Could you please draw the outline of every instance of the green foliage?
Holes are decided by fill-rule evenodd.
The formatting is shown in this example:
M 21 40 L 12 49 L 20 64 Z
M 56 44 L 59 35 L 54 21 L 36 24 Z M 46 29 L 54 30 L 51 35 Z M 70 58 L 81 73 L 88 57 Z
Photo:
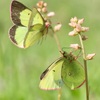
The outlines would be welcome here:
M 10 18 L 10 13 L 9 11 L 11 0 L 2 0 L 0 4 L 1 9 L 0 10 L 1 14 L 0 15 L 0 100 L 52 100 L 57 100 L 57 97 L 58 91 L 46 91 L 40 90 L 38 86 L 39 84 L 39 78 L 44 69 L 46 69 L 49 64 L 56 59 L 58 55 L 57 50 L 56 44 L 54 40 L 51 36 L 47 36 L 44 43 L 41 41 L 34 46 L 31 47 L 25 50 L 15 47 L 10 41 L 8 37 L 8 30 L 11 26 L 12 24 Z M 82 0 L 84 1 L 76 0 L 63 0 L 62 2 L 57 0 L 52 1 L 48 1 L 44 0 L 48 3 L 48 8 L 55 11 L 56 15 L 53 20 L 55 22 L 59 22 L 63 23 L 63 27 L 62 27 L 61 31 L 59 31 L 58 35 L 61 42 L 62 46 L 66 44 L 67 44 L 68 47 L 71 42 L 72 44 L 73 38 L 68 38 L 68 36 L 67 35 L 70 29 L 68 25 L 69 21 L 70 18 L 76 16 L 81 18 L 85 18 L 86 22 L 85 25 L 89 26 L 90 30 L 87 35 L 89 36 L 89 40 L 85 42 L 86 46 L 87 52 L 95 52 L 97 55 L 93 61 L 89 62 L 88 63 L 89 84 L 90 94 L 90 100 L 99 100 L 100 98 L 100 89 L 99 85 L 100 83 L 99 78 L 100 72 L 99 68 L 100 54 L 99 55 L 100 49 L 100 43 L 99 45 L 100 37 L 100 21 L 100 0 Z M 70 91 L 65 85 L 62 90 L 62 100 L 84 100 L 85 98 L 85 91 L 84 86 L 79 89 L 74 91 Z M 36 4 L 37 0 L 20 0 L 20 2 L 22 2 L 28 6 L 30 8 L 31 8 Z

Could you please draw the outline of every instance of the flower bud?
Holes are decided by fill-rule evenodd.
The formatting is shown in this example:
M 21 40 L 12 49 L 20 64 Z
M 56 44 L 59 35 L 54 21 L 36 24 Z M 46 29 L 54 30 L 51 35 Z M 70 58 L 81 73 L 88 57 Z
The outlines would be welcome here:
M 47 3 L 44 3 L 43 6 L 46 7 L 47 7 Z
M 78 20 L 78 24 L 81 24 L 79 25 L 83 24 L 84 20 L 84 18 Z
M 63 24 L 58 23 L 54 28 L 54 30 L 55 32 L 60 30 L 62 25 Z
M 88 39 L 88 37 L 84 35 L 82 35 L 82 39 L 83 41 Z
M 80 49 L 82 48 L 78 45 L 80 44 L 71 44 L 70 47 L 76 50 Z
M 43 1 L 40 1 L 37 3 L 37 7 L 42 8 L 44 3 Z
M 77 22 L 78 21 L 77 17 L 73 17 L 75 18 L 71 18 L 70 22 Z
M 85 32 L 89 30 L 89 27 L 82 27 L 82 31 Z
M 50 22 L 48 20 L 46 23 L 45 21 L 45 26 L 48 28 L 50 26 Z
M 77 24 L 75 22 L 71 22 L 70 24 L 69 22 L 69 26 L 73 27 L 74 28 L 75 28 Z
M 87 60 L 92 60 L 93 58 L 96 54 L 94 53 L 92 54 L 88 54 L 86 57 Z
M 41 9 L 39 8 L 36 9 L 40 12 L 41 12 Z
M 52 17 L 56 14 L 54 12 L 50 12 L 46 15 L 49 17 Z
M 43 7 L 42 10 L 43 13 L 46 13 L 47 12 L 47 8 L 45 7 Z
M 77 24 L 75 29 L 77 32 L 81 32 L 82 30 L 82 29 L 81 25 Z
M 76 30 L 74 30 L 68 33 L 70 34 L 67 35 L 71 36 L 75 36 L 79 33 L 76 32 Z

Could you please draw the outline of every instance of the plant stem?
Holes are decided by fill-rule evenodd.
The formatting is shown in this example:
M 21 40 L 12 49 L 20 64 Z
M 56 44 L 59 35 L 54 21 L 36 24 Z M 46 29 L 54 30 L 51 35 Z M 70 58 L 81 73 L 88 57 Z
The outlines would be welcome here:
M 89 100 L 89 92 L 88 85 L 88 81 L 87 68 L 87 64 L 86 60 L 84 60 L 84 64 L 85 72 L 86 84 L 86 96 L 87 100 Z
M 61 100 L 61 89 L 59 89 L 58 92 L 58 100 Z
M 86 83 L 86 100 L 89 100 L 89 93 L 88 84 L 88 80 L 87 67 L 87 62 L 86 58 L 85 51 L 82 39 L 81 34 L 79 34 L 79 37 L 82 49 L 83 56 L 84 62 L 85 75 Z
M 62 56 L 63 52 L 58 38 L 56 34 L 56 33 L 52 27 L 53 26 L 50 27 L 53 32 L 54 37 L 59 51 Z
M 63 55 L 63 51 L 62 51 L 60 43 L 58 38 L 55 32 L 51 26 L 51 30 L 52 29 L 55 40 L 59 51 L 61 55 Z M 61 89 L 59 89 L 58 92 L 58 100 L 61 100 L 61 96 L 62 92 L 61 94 Z
M 57 36 L 55 32 L 54 33 L 54 37 L 58 47 L 58 50 L 61 52 L 63 52 L 61 48 L 60 43 Z

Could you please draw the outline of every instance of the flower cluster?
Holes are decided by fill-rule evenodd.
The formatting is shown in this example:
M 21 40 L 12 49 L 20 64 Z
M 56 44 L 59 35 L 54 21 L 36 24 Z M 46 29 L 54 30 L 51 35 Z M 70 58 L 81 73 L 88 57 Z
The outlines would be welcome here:
M 83 27 L 82 25 L 84 21 L 84 18 L 80 19 L 79 19 L 76 17 L 73 18 L 71 18 L 69 25 L 70 26 L 75 29 L 72 30 L 74 31 L 69 32 L 69 36 L 75 36 L 79 34 L 81 37 L 81 38 L 83 41 L 87 39 L 87 36 L 86 36 L 82 34 L 79 33 L 86 32 L 90 29 L 87 27 Z M 75 50 L 82 49 L 84 49 L 80 46 L 78 45 L 80 44 L 72 44 L 69 46 Z M 95 53 L 91 53 L 93 54 L 89 54 L 86 56 L 86 60 L 92 60 L 95 55 Z
M 76 17 L 72 18 L 71 19 L 69 25 L 70 26 L 74 28 L 73 31 L 69 32 L 69 36 L 74 36 L 82 32 L 85 32 L 89 30 L 89 28 L 87 27 L 83 27 L 82 25 L 84 21 L 84 18 L 80 19 L 79 19 Z
M 47 27 L 51 26 L 51 22 L 52 23 L 50 19 L 52 17 L 55 15 L 55 12 L 50 11 L 52 12 L 48 12 L 47 5 L 48 4 L 43 1 L 39 1 L 37 4 L 37 9 L 41 14 L 42 12 L 43 19 L 44 17 L 46 27 Z M 59 31 L 62 25 L 59 23 L 57 23 L 54 27 L 54 29 L 53 27 L 54 32 Z
M 39 12 L 41 12 L 46 13 L 47 11 L 47 3 L 46 3 L 43 1 L 39 1 L 37 4 L 37 8 Z

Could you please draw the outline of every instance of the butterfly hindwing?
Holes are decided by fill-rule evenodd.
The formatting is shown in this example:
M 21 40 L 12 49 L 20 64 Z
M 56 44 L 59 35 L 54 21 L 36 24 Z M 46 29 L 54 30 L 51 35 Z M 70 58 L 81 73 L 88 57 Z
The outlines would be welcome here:
M 60 58 L 58 59 L 51 64 L 42 74 L 40 78 L 40 88 L 46 90 L 51 90 L 60 89 L 63 83 L 61 77 L 61 69 L 63 61 L 63 58 Z
M 67 58 L 65 58 L 63 65 L 62 64 L 61 75 L 62 79 L 65 85 L 69 87 L 71 90 L 72 88 L 72 90 L 77 88 L 81 86 L 85 81 L 85 72 L 83 67 L 77 60 L 73 59 L 72 60 L 70 59 L 71 60 L 68 59 L 70 55 L 69 54 Z
M 28 29 L 28 28 L 20 26 L 15 25 L 9 30 L 9 34 L 11 35 L 9 35 L 12 42 L 17 46 L 21 48 L 24 48 L 24 40 L 26 36 Z
M 42 25 L 40 24 L 36 24 L 36 25 L 30 28 L 30 30 L 27 35 L 25 39 L 24 44 L 26 48 L 30 45 L 30 46 L 34 44 L 36 40 L 37 42 L 39 38 L 40 39 L 44 34 L 43 30 L 44 32 L 44 28 L 42 31 L 41 27 L 42 29 Z M 38 30 L 39 29 L 41 30 Z

